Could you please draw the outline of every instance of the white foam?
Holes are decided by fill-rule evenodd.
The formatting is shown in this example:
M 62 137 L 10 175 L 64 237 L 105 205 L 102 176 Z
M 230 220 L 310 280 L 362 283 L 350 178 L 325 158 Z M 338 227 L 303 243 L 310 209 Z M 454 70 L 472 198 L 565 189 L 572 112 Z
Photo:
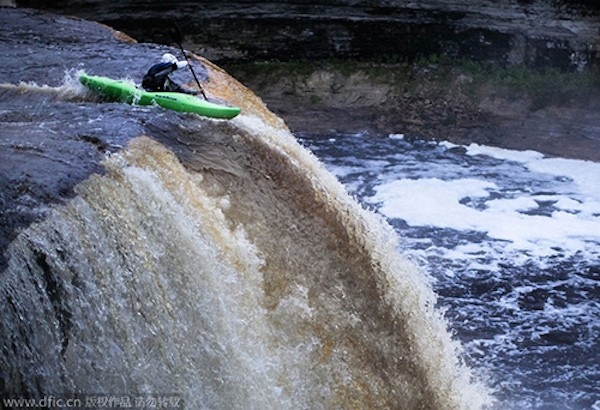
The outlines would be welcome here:
M 539 159 L 543 158 L 543 154 L 532 150 L 518 151 L 496 147 L 484 146 L 476 144 L 471 144 L 465 148 L 468 155 L 484 155 L 499 159 L 511 160 L 512 161 L 522 162 Z
M 445 180 L 438 178 L 408 179 L 383 180 L 381 184 L 375 187 L 376 194 L 368 200 L 380 204 L 380 211 L 389 218 L 403 219 L 410 226 L 426 226 L 484 233 L 490 238 L 506 242 L 504 250 L 524 251 L 531 255 L 544 257 L 556 254 L 574 254 L 594 247 L 600 240 L 600 164 L 594 162 L 556 158 L 546 158 L 536 151 L 514 151 L 472 144 L 467 149 L 467 155 L 485 155 L 504 160 L 521 163 L 530 171 L 548 175 L 544 179 L 561 181 L 562 187 L 556 192 L 540 194 L 531 189 L 520 192 L 500 192 L 498 186 L 480 176 L 467 177 Z M 541 203 L 549 203 L 553 207 L 545 212 L 539 211 Z M 490 244 L 480 244 L 487 249 Z
M 495 187 L 495 185 L 487 182 L 475 179 L 464 179 L 449 181 L 433 178 L 416 180 L 410 179 L 395 180 L 376 187 L 376 195 L 371 198 L 373 201 L 381 203 L 380 211 L 389 218 L 399 218 L 404 220 L 411 226 L 433 226 L 463 230 L 473 229 L 478 230 L 483 227 L 480 221 L 481 213 L 475 209 L 459 203 L 462 198 L 469 197 L 485 197 L 489 194 L 486 189 Z
M 405 136 L 404 134 L 390 134 L 389 137 L 391 139 L 404 140 Z

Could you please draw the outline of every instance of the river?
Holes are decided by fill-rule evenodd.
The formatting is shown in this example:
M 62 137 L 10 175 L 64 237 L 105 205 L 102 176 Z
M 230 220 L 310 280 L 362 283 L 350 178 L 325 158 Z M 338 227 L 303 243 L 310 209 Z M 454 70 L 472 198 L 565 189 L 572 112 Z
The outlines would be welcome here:
M 0 251 L 0 397 L 4 408 L 55 407 L 70 403 L 72 408 L 116 407 L 210 409 L 324 409 L 341 408 L 479 409 L 494 401 L 478 369 L 465 363 L 460 342 L 453 335 L 436 304 L 428 273 L 397 251 L 398 235 L 380 214 L 363 209 L 344 186 L 250 90 L 207 61 L 190 57 L 210 99 L 240 106 L 243 114 L 229 121 L 105 100 L 85 89 L 77 79 L 81 72 L 138 82 L 147 68 L 165 52 L 180 53 L 176 48 L 154 44 L 138 44 L 100 24 L 31 10 L 0 8 L 0 52 L 4 57 L 0 88 Z M 189 72 L 178 72 L 177 81 L 193 81 Z
M 150 403 L 160 398 L 172 408 L 273 409 L 389 408 L 468 409 L 494 408 L 598 408 L 598 217 L 600 210 L 598 164 L 495 149 L 364 135 L 296 136 L 250 91 L 205 60 L 191 59 L 211 98 L 242 106 L 242 115 L 228 122 L 163 110 L 105 101 L 88 92 L 76 79 L 81 71 L 137 82 L 149 63 L 174 47 L 123 41 L 124 36 L 96 23 L 29 10 L 2 8 L 0 12 L 0 50 L 4 58 L 0 88 L 0 198 L 2 225 L 0 269 L 0 395 L 6 408 L 34 399 L 39 408 L 61 400 L 80 400 L 81 407 L 98 407 L 98 403 Z M 179 73 L 177 80 L 191 80 L 189 73 Z
M 476 145 L 465 146 L 404 138 L 401 134 L 384 137 L 356 134 L 323 136 L 304 135 L 302 140 L 364 205 L 385 215 L 402 238 L 398 250 L 416 260 L 435 278 L 434 289 L 456 335 L 465 346 L 469 363 L 487 370 L 501 403 L 500 408 L 587 409 L 600 407 L 600 249 L 600 163 L 547 157 L 533 151 L 514 151 Z

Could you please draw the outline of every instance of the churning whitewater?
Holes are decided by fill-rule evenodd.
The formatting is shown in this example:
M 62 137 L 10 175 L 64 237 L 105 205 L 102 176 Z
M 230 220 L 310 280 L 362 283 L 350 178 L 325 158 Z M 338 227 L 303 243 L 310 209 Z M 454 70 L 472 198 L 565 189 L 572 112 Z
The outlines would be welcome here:
M 35 83 L 11 66 L 5 69 L 11 81 L 0 86 L 0 108 L 2 160 L 3 247 L 0 330 L 3 348 L 0 360 L 3 399 L 60 397 L 177 395 L 187 408 L 325 409 L 336 408 L 477 409 L 492 401 L 489 390 L 463 361 L 461 344 L 451 338 L 426 274 L 397 251 L 398 236 L 384 218 L 363 208 L 311 152 L 301 146 L 280 119 L 271 114 L 257 97 L 208 61 L 194 60 L 203 67 L 209 96 L 241 106 L 243 114 L 229 122 L 153 108 L 100 101 L 75 82 L 74 66 Z M 28 49 L 27 58 L 37 54 L 41 65 L 54 42 L 38 41 L 45 34 L 89 30 L 93 43 L 85 43 L 89 54 L 134 56 L 140 60 L 155 46 L 124 43 L 105 27 L 62 17 L 2 9 L 2 27 L 14 26 L 0 43 L 4 50 Z M 119 78 L 136 78 L 131 72 L 109 72 L 114 66 L 91 58 L 76 69 Z M 70 35 L 60 50 L 62 62 L 81 48 Z
M 401 134 L 382 138 L 358 134 L 330 136 L 306 136 L 303 140 L 365 205 L 378 209 L 390 222 L 401 236 L 399 250 L 414 259 L 432 275 L 440 306 L 445 307 L 453 328 L 466 348 L 470 363 L 488 368 L 492 376 L 499 409 L 547 408 L 583 410 L 600 406 L 600 366 L 598 332 L 600 325 L 599 281 L 600 207 L 599 163 L 548 157 L 533 151 L 514 151 L 477 145 L 461 146 L 449 143 L 406 139 Z
M 485 401 L 469 382 L 469 371 L 460 364 L 439 314 L 431 310 L 435 300 L 421 272 L 397 254 L 394 234 L 378 217 L 361 209 L 330 174 L 284 130 L 274 130 L 250 115 L 228 123 L 176 115 L 163 137 L 179 148 L 182 164 L 171 150 L 148 135 L 131 139 L 126 148 L 110 155 L 103 161 L 104 175 L 93 175 L 75 187 L 76 197 L 18 235 L 7 250 L 8 268 L 1 288 L 6 302 L 2 318 L 2 334 L 11 350 L 4 373 L 8 392 L 40 397 L 47 393 L 94 392 L 179 392 L 189 408 L 344 408 L 354 404 L 410 408 L 467 408 Z

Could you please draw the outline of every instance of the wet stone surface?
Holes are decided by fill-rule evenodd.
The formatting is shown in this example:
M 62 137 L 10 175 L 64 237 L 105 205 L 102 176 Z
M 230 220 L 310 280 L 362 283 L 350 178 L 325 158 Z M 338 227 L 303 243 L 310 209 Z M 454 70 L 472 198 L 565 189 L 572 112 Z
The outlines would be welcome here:
M 77 72 L 82 69 L 89 74 L 131 79 L 139 82 L 147 67 L 163 53 L 169 51 L 176 54 L 177 50 L 170 47 L 126 41 L 115 31 L 98 23 L 26 9 L 0 8 L 0 54 L 5 56 L 0 73 L 0 164 L 0 250 L 4 250 L 20 230 L 32 223 L 43 219 L 51 209 L 53 204 L 62 203 L 74 194 L 73 187 L 93 173 L 103 173 L 101 163 L 108 153 L 117 151 L 125 146 L 130 139 L 144 134 L 144 124 L 157 115 L 152 113 L 152 109 L 102 101 L 87 92 L 77 81 Z M 6 262 L 0 255 L 0 270 Z M 201 75 L 201 66 L 195 69 Z

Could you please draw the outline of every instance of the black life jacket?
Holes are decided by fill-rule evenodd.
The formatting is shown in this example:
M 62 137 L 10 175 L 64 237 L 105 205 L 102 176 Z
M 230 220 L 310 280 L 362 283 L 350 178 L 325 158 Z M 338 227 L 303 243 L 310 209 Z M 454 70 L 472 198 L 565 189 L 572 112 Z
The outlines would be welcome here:
M 142 87 L 148 91 L 165 91 L 165 84 L 168 79 L 168 75 L 177 69 L 177 65 L 174 63 L 165 62 L 153 65 L 144 76 L 142 83 Z

